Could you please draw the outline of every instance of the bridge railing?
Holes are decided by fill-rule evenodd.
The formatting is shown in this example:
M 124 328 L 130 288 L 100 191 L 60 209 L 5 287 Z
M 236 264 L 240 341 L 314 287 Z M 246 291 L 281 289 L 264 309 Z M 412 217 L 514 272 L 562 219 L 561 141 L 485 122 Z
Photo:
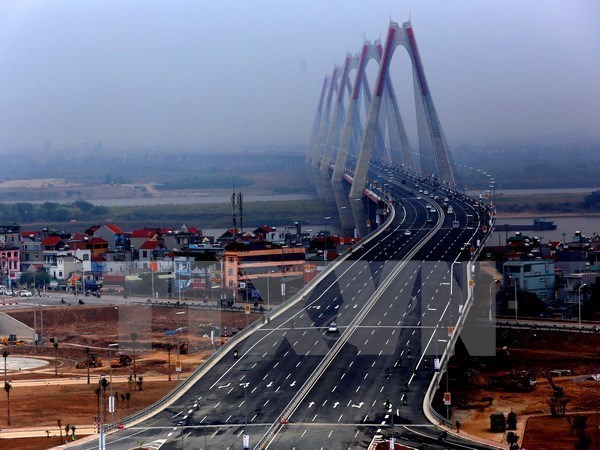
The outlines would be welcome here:
M 469 282 L 470 278 L 472 264 L 476 261 L 479 256 L 484 244 L 491 235 L 493 230 L 493 226 L 489 226 L 487 231 L 482 238 L 480 245 L 475 253 L 469 258 L 467 273 L 469 274 L 468 287 L 468 294 L 461 314 L 447 343 L 443 354 L 440 363 L 441 370 L 434 375 L 426 393 L 423 407 L 425 411 L 436 419 L 439 424 L 444 424 L 449 427 L 452 427 L 452 422 L 447 418 L 436 411 L 432 406 L 436 391 L 440 387 L 443 375 L 448 369 L 448 363 L 459 336 L 462 330 L 469 311 L 472 305 L 473 289 Z M 484 222 L 478 225 L 486 225 Z

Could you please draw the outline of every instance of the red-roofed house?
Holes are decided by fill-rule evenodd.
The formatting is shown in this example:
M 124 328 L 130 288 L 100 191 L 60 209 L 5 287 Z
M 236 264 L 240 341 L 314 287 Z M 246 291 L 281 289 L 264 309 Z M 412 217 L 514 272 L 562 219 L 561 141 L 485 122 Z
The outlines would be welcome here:
M 35 231 L 23 231 L 22 230 L 21 235 L 22 240 L 35 240 L 39 236 L 39 232 Z
M 57 251 L 65 246 L 65 242 L 58 236 L 47 236 L 42 242 L 42 250 L 45 251 Z
M 109 251 L 108 248 L 108 242 L 101 238 L 86 238 L 84 240 L 72 243 L 71 246 L 74 250 L 90 250 L 92 259 L 96 259 L 95 258 L 105 254 Z
M 253 233 L 256 237 L 270 242 L 274 242 L 278 241 L 278 236 L 276 228 L 267 225 L 263 225 L 254 230 Z
M 130 247 L 129 235 L 122 230 L 121 228 L 114 224 L 103 224 L 99 229 L 94 232 L 93 236 L 96 238 L 101 238 L 107 241 L 109 246 L 109 251 L 128 250 Z
M 140 246 L 139 251 L 139 261 L 149 261 L 158 259 L 162 257 L 166 254 L 168 249 L 164 246 L 161 242 L 152 240 L 147 240 Z
M 160 241 L 161 235 L 157 229 L 137 229 L 132 232 L 130 239 L 132 248 L 139 249 L 142 244 L 148 240 L 153 241 Z

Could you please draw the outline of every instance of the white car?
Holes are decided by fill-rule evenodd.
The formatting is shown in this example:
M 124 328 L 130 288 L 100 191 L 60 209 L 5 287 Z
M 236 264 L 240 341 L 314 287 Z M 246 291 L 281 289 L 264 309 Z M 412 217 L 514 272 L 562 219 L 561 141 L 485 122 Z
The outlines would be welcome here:
M 410 230 L 407 229 L 404 233 L 405 236 L 411 236 L 411 234 L 412 234 Z
M 429 195 L 429 193 L 426 189 L 423 193 L 425 195 Z
M 32 297 L 33 295 L 31 291 L 27 290 L 22 290 L 17 294 L 21 297 Z
M 337 325 L 336 322 L 332 322 L 328 327 L 327 332 L 332 333 L 337 333 L 338 331 Z

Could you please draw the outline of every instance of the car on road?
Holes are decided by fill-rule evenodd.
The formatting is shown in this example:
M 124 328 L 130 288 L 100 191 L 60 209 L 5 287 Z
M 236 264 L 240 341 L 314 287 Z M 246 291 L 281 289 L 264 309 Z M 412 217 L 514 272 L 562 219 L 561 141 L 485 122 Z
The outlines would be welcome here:
M 327 330 L 328 333 L 336 333 L 338 332 L 338 328 L 336 322 L 331 322 L 328 327 Z
M 426 220 L 426 223 L 432 223 L 432 220 L 429 216 Z
M 421 196 L 417 196 L 416 198 L 417 200 L 421 200 Z
M 404 233 L 405 236 L 411 236 L 411 234 L 412 234 L 410 230 L 407 229 Z
M 21 297 L 32 297 L 33 295 L 31 291 L 27 290 L 21 290 L 18 292 L 18 296 Z
M 425 195 L 429 195 L 429 193 L 426 189 L 423 193 Z

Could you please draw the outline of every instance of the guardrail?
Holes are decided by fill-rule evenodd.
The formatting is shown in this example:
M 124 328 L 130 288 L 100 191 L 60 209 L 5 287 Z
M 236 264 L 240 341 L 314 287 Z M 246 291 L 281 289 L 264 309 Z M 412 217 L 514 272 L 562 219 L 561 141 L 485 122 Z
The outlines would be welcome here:
M 551 324 L 529 323 L 525 322 L 505 321 L 500 321 L 496 320 L 496 328 L 519 329 L 538 331 L 549 331 L 572 332 L 578 332 L 592 334 L 596 334 L 600 332 L 600 329 L 598 325 L 577 325 L 564 323 L 560 324 L 555 323 Z
M 468 294 L 461 314 L 455 326 L 454 331 L 447 343 L 443 354 L 441 358 L 440 364 L 443 369 L 440 372 L 436 372 L 426 392 L 423 403 L 423 408 L 426 416 L 433 416 L 437 422 L 431 421 L 434 425 L 443 424 L 452 429 L 452 422 L 447 418 L 443 416 L 432 407 L 432 403 L 437 389 L 445 372 L 448 370 L 448 363 L 453 349 L 460 334 L 469 311 L 472 305 L 473 287 L 468 285 Z M 468 266 L 467 273 L 469 276 L 467 282 L 469 285 L 472 264 L 479 256 L 483 248 L 484 244 L 491 235 L 494 227 L 490 226 L 487 232 L 481 240 L 481 244 L 475 253 L 470 258 L 467 265 Z M 488 448 L 503 448 L 501 447 L 494 447 L 479 443 Z

